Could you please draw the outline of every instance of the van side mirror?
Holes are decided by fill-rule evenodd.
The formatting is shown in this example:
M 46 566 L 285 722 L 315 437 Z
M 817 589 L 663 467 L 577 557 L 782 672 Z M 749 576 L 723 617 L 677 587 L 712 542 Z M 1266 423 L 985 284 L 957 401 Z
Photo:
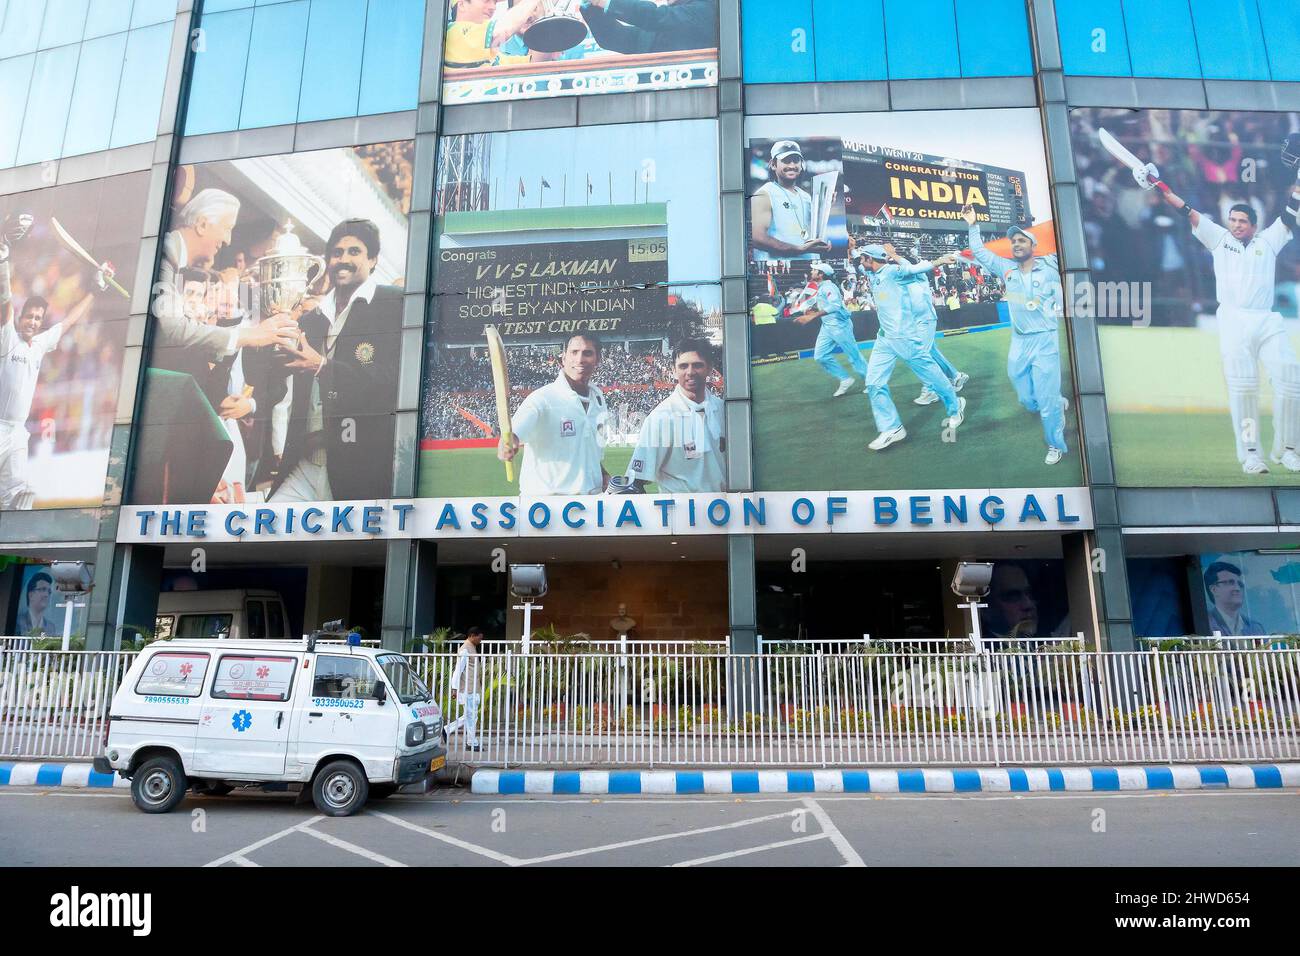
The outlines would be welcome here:
M 382 705 L 386 702 L 387 696 L 387 691 L 386 686 L 382 681 L 376 682 L 374 692 L 375 698 L 380 705 Z

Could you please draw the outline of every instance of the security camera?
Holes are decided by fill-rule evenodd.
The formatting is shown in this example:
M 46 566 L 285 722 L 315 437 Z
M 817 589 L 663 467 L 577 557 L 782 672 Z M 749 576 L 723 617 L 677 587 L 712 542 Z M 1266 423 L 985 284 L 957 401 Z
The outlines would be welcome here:
M 51 564 L 51 572 L 56 589 L 62 592 L 77 594 L 86 593 L 91 589 L 93 582 L 93 566 L 83 561 L 56 561 Z
M 510 574 L 509 585 L 512 594 L 518 598 L 531 600 L 544 596 L 547 592 L 547 579 L 544 565 L 536 564 L 531 565 L 519 564 L 512 564 L 509 569 Z
M 993 568 L 993 564 L 988 562 L 960 562 L 951 584 L 951 589 L 955 595 L 966 597 L 983 597 L 989 593 Z

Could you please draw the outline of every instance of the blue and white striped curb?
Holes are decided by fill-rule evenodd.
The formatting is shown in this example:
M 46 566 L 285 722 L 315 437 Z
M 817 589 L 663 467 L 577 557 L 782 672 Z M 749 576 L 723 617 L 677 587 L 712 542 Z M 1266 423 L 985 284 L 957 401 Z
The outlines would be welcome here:
M 536 771 L 478 770 L 473 774 L 471 789 L 476 794 L 658 794 L 859 793 L 1074 792 L 1227 789 L 1260 789 L 1300 787 L 1300 764 L 1238 765 L 965 769 L 660 771 L 656 770 L 598 771 Z
M 29 786 L 83 788 L 100 788 L 129 787 L 131 782 L 114 774 L 95 773 L 90 763 L 62 763 L 8 762 L 0 761 L 0 786 Z

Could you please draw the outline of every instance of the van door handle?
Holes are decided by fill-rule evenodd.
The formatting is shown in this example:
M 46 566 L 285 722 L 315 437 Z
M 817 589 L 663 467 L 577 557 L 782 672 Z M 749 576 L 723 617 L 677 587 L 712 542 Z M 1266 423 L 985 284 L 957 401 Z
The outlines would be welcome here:
M 276 722 L 277 729 L 280 729 L 282 722 L 284 716 L 283 711 L 277 713 L 277 724 Z
M 323 717 L 323 712 L 309 712 L 308 717 Z

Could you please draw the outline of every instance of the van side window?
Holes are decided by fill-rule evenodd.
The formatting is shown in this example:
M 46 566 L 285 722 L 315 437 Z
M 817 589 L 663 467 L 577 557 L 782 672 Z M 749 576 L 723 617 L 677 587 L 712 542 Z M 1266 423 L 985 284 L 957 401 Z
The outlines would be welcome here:
M 288 701 L 297 664 L 297 658 L 249 654 L 245 655 L 226 654 L 218 662 L 211 693 L 213 699 L 244 699 L 278 701 Z
M 247 600 L 246 605 L 246 611 L 248 627 L 248 638 L 258 640 L 265 639 L 269 636 L 266 632 L 264 609 L 264 603 L 259 600 Z
M 326 698 L 375 699 L 376 674 L 366 658 L 319 655 L 317 661 L 312 696 Z
M 278 600 L 270 600 L 266 602 L 268 628 L 270 639 L 288 639 L 287 629 L 282 607 Z
M 228 637 L 231 629 L 233 615 L 227 614 L 184 614 L 180 616 L 179 624 L 176 637 L 183 639 L 199 639 Z
M 134 693 L 148 696 L 197 697 L 201 690 L 210 658 L 207 653 L 179 652 L 160 652 L 153 655 L 137 683 Z

